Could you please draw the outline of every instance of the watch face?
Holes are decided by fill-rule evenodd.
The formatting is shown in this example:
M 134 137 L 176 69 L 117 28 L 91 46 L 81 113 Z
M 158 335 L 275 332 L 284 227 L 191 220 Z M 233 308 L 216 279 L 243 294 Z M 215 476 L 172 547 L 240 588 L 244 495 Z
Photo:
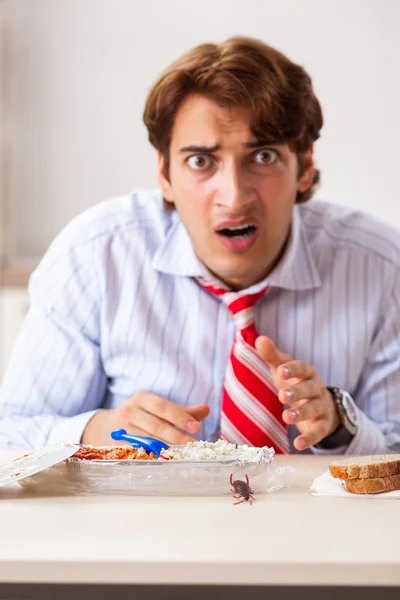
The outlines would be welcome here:
M 346 414 L 347 419 L 355 426 L 357 426 L 357 420 L 358 422 L 356 408 L 353 400 L 348 392 L 342 391 L 342 397 L 341 399 L 343 408 Z

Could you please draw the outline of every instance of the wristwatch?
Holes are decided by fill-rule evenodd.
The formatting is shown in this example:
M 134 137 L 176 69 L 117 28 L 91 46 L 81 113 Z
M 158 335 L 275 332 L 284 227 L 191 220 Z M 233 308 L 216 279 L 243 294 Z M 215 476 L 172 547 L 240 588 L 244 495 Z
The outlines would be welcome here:
M 354 400 L 348 392 L 336 387 L 327 387 L 335 403 L 340 421 L 339 427 L 329 436 L 320 441 L 315 447 L 321 449 L 334 449 L 344 445 L 348 445 L 358 431 L 358 415 L 356 406 Z

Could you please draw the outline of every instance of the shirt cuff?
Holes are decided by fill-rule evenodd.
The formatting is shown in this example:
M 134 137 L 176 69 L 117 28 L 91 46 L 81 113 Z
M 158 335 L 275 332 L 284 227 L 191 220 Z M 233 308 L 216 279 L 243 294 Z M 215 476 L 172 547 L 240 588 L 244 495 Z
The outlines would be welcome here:
M 349 444 L 338 448 L 329 450 L 312 447 L 310 448 L 313 454 L 318 455 L 342 455 L 346 454 L 350 455 L 381 454 L 387 453 L 388 451 L 384 435 L 376 423 L 375 423 L 363 412 L 357 406 L 358 430 L 356 434 Z
M 61 442 L 81 443 L 83 433 L 90 419 L 98 412 L 98 410 L 95 410 L 87 412 L 71 417 L 62 417 L 57 420 L 50 432 L 47 442 L 48 445 L 52 445 Z

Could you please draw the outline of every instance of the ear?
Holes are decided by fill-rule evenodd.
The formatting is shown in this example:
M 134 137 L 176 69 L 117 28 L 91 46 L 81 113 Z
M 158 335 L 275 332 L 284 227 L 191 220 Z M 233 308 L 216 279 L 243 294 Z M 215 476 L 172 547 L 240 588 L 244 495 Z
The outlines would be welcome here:
M 315 170 L 313 154 L 313 144 L 302 154 L 301 160 L 302 166 L 302 171 L 300 176 L 298 180 L 297 188 L 299 192 L 304 192 L 308 190 L 312 184 L 314 176 Z
M 173 194 L 171 185 L 166 175 L 165 168 L 165 159 L 163 154 L 159 151 L 157 151 L 158 178 L 159 183 L 162 193 L 164 200 L 168 202 L 173 204 L 174 202 Z

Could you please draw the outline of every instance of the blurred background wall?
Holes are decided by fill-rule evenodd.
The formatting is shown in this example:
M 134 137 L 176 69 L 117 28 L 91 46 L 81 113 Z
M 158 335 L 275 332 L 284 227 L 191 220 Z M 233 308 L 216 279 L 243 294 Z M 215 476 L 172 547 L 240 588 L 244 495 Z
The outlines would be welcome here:
M 54 236 L 71 217 L 90 205 L 113 195 L 125 193 L 134 187 L 156 186 L 155 155 L 148 142 L 141 117 L 146 94 L 151 84 L 165 66 L 192 45 L 206 41 L 219 41 L 232 34 L 244 34 L 258 37 L 275 46 L 308 69 L 324 109 L 325 125 L 315 152 L 324 177 L 319 197 L 365 209 L 400 225 L 400 204 L 398 197 L 400 118 L 399 104 L 400 98 L 400 0 L 221 0 L 141 0 L 2 0 L 8 15 L 6 37 L 2 42 L 6 57 L 6 79 L 3 91 L 8 122 L 7 202 L 12 228 L 10 252 L 20 257 L 40 256 Z
M 4 263 L 9 271 L 8 286 L 25 285 L 26 276 L 13 278 L 13 264 L 36 262 L 52 239 L 72 217 L 87 207 L 108 197 L 126 193 L 134 187 L 155 187 L 155 154 L 148 141 L 141 117 L 147 90 L 163 68 L 189 47 L 205 41 L 220 41 L 234 33 L 255 36 L 278 48 L 309 71 L 324 110 L 325 122 L 321 138 L 316 147 L 316 156 L 323 178 L 317 197 L 367 210 L 400 226 L 400 205 L 398 198 L 400 119 L 400 79 L 398 66 L 400 53 L 400 0 L 203 0 L 199 2 L 183 0 L 0 0 L 0 26 L 1 160 L 0 240 Z

